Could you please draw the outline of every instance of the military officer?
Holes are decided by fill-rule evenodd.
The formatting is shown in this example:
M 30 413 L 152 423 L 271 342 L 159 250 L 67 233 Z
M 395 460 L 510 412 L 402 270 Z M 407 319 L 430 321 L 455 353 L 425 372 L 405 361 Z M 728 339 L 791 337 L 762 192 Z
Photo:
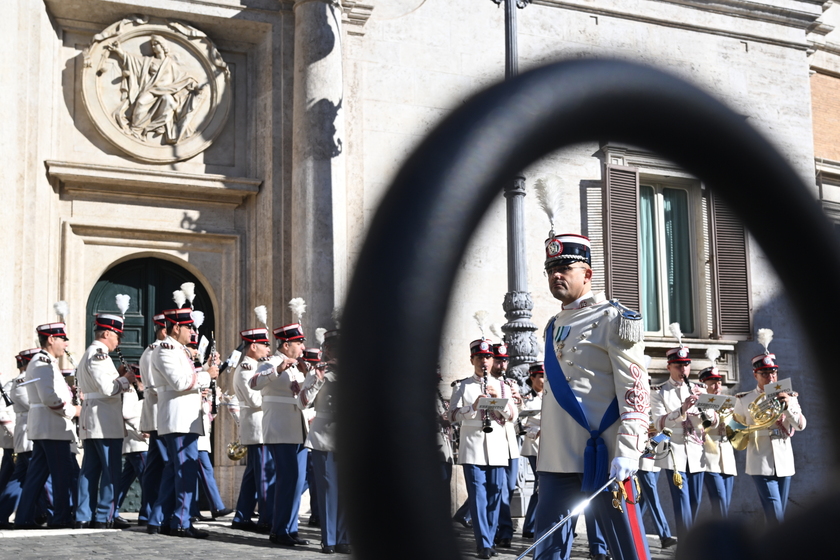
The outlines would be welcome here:
M 38 498 L 48 477 L 52 478 L 54 513 L 49 525 L 53 527 L 72 527 L 70 502 L 72 467 L 70 445 L 76 436 L 72 419 L 79 415 L 81 407 L 73 404 L 72 394 L 59 369 L 58 360 L 65 353 L 68 343 L 65 323 L 60 322 L 41 325 L 36 328 L 41 349 L 32 359 L 27 367 L 25 378 L 30 383 L 26 386 L 30 404 L 27 430 L 29 437 L 33 442 L 33 452 L 22 491 L 15 520 L 15 528 L 35 528 L 35 511 Z
M 706 471 L 704 477 L 704 482 L 711 501 L 712 510 L 718 517 L 726 517 L 728 513 L 734 484 L 734 478 L 737 474 L 733 447 L 726 434 L 726 425 L 720 422 L 717 427 L 708 431 L 707 436 L 711 443 L 703 448 L 706 455 Z M 722 379 L 716 366 L 711 366 L 702 370 L 699 374 L 700 383 L 705 383 L 707 394 L 722 395 Z M 734 397 L 729 397 L 734 405 Z
M 261 391 L 263 412 L 262 427 L 263 441 L 269 450 L 274 461 L 276 477 L 272 525 L 270 539 L 272 543 L 286 546 L 305 545 L 310 543 L 298 536 L 298 518 L 301 494 L 305 483 L 307 455 L 308 451 L 304 446 L 309 425 L 297 403 L 297 397 L 305 378 L 298 368 L 298 360 L 303 356 L 305 337 L 299 322 L 274 329 L 274 335 L 278 342 L 277 353 L 261 362 L 250 382 L 250 388 Z
M 142 411 L 142 401 L 138 396 L 138 392 L 145 390 L 141 380 L 137 380 L 138 391 L 123 392 L 123 401 L 122 405 L 123 419 L 126 435 L 123 440 L 122 449 L 124 464 L 120 479 L 115 516 L 115 523 L 130 524 L 127 520 L 118 515 L 128 491 L 135 479 L 142 480 L 148 453 L 148 434 L 143 433 L 139 427 Z M 138 515 L 138 526 L 146 526 L 151 508 L 147 502 L 147 497 L 144 492 L 141 497 L 141 503 Z
M 526 416 L 522 422 L 525 432 L 520 452 L 522 457 L 526 458 L 535 476 L 534 491 L 530 498 L 523 523 L 522 532 L 523 538 L 533 538 L 536 507 L 539 499 L 539 478 L 537 468 L 537 458 L 539 450 L 540 420 L 541 416 L 539 412 L 542 407 L 542 401 L 544 393 L 545 374 L 542 362 L 534 362 L 529 367 L 529 376 L 525 383 L 531 388 L 531 392 L 525 397 L 520 407 L 520 414 L 524 412 L 536 414 Z
M 678 541 L 673 536 L 660 500 L 657 487 L 661 468 L 656 466 L 653 457 L 643 456 L 640 461 L 640 466 L 637 476 L 641 490 L 642 498 L 642 513 L 649 513 L 654 523 L 656 533 L 660 539 L 660 546 L 664 549 L 676 545 Z M 653 437 L 659 432 L 651 422 L 649 429 L 649 436 Z
M 207 538 L 210 534 L 192 526 L 190 519 L 190 508 L 194 494 L 197 490 L 198 458 L 197 438 L 204 432 L 201 402 L 201 389 L 209 387 L 211 379 L 218 377 L 218 368 L 214 365 L 206 371 L 195 371 L 187 345 L 194 322 L 190 308 L 181 308 L 164 311 L 167 337 L 152 353 L 153 378 L 158 385 L 158 433 L 165 443 L 169 459 L 164 469 L 160 492 L 147 527 L 147 533 L 159 533 L 161 525 L 171 512 L 170 531 L 179 536 L 195 538 Z M 170 488 L 174 489 L 174 504 L 172 498 Z
M 563 303 L 563 309 L 547 324 L 544 362 L 546 381 L 541 420 L 540 453 L 537 463 L 540 479 L 540 496 L 536 513 L 536 536 L 550 528 L 584 498 L 605 484 L 610 476 L 619 480 L 632 502 L 636 492 L 631 477 L 637 470 L 646 439 L 649 416 L 649 385 L 643 359 L 642 322 L 639 314 L 592 292 L 591 248 L 588 238 L 574 234 L 555 235 L 553 230 L 546 241 L 546 270 L 551 294 Z M 639 507 L 626 501 L 621 510 L 613 508 L 609 493 L 601 492 L 590 503 L 585 514 L 593 516 L 603 530 L 611 553 L 615 559 L 649 558 Z M 535 559 L 569 558 L 573 539 L 573 525 L 566 523 L 536 548 Z
M 233 387 L 240 406 L 239 442 L 247 447 L 247 466 L 242 478 L 239 495 L 232 524 L 232 528 L 255 532 L 270 532 L 274 504 L 275 478 L 274 460 L 263 442 L 262 424 L 263 416 L 261 391 L 251 388 L 250 382 L 256 373 L 260 360 L 272 354 L 268 330 L 263 327 L 240 331 L 240 336 L 245 345 L 244 354 L 233 375 Z M 258 503 L 259 517 L 258 524 L 251 521 Z
M 339 330 L 325 332 L 324 349 L 324 361 L 318 364 L 306 378 L 298 395 L 298 406 L 302 409 L 314 409 L 315 413 L 306 441 L 306 448 L 311 449 L 314 478 L 317 488 L 318 511 L 320 515 L 322 552 L 351 554 L 348 530 L 343 507 L 339 500 L 338 476 L 335 452 L 335 413 L 336 386 L 339 367 L 337 353 L 339 338 Z
M 11 478 L 14 471 L 14 442 L 15 414 L 13 403 L 9 397 L 9 393 L 12 389 L 14 384 L 10 382 L 3 385 L 3 395 L 0 399 L 0 450 L 2 450 L 2 462 L 0 462 L 0 493 L 2 493 L 6 485 Z M 19 368 L 22 360 L 19 355 L 15 357 Z
M 126 434 L 122 411 L 122 393 L 133 391 L 131 383 L 125 376 L 132 374 L 123 366 L 117 369 L 109 354 L 119 346 L 123 330 L 123 317 L 110 314 L 99 314 L 95 316 L 94 340 L 80 360 L 76 372 L 76 382 L 84 397 L 80 419 L 80 436 L 83 443 L 84 453 L 79 479 L 75 526 L 104 528 L 112 525 L 116 506 L 116 485 L 120 479 L 122 443 Z M 128 527 L 127 523 L 117 521 L 115 525 L 118 529 Z
M 495 540 L 496 545 L 503 548 L 510 548 L 513 535 L 513 523 L 510 510 L 510 505 L 516 486 L 519 470 L 520 446 L 515 422 L 504 422 L 504 431 L 508 447 L 509 458 L 504 475 L 505 488 L 501 495 L 498 527 Z M 503 387 L 507 397 L 512 398 L 514 406 L 519 406 L 522 401 L 516 382 L 509 383 L 505 378 L 509 357 L 507 347 L 504 343 L 494 343 L 493 348 L 493 365 L 490 372 L 492 377 L 496 378 Z
M 149 517 L 151 510 L 157 501 L 164 467 L 168 459 L 168 455 L 163 440 L 158 437 L 157 426 L 158 384 L 154 377 L 154 371 L 151 365 L 153 352 L 167 336 L 165 316 L 161 313 L 153 316 L 155 339 L 143 352 L 139 361 L 139 366 L 141 381 L 144 387 L 144 396 L 140 420 L 140 430 L 149 435 L 148 442 L 149 449 L 146 458 L 146 462 L 141 480 L 143 499 L 147 504 Z
M 682 538 L 693 523 L 701 502 L 704 474 L 708 466 L 708 459 L 704 452 L 705 433 L 701 413 L 695 405 L 701 393 L 705 393 L 705 388 L 689 383 L 691 361 L 688 348 L 681 344 L 680 347 L 667 350 L 666 354 L 669 379 L 663 383 L 654 387 L 651 393 L 651 416 L 657 430 L 671 429 L 671 452 L 658 459 L 655 464 L 666 471 L 677 525 L 677 538 Z M 711 413 L 714 417 L 714 427 L 717 427 L 717 414 Z
M 506 422 L 515 422 L 519 414 L 511 398 L 511 389 L 489 374 L 493 364 L 492 344 L 487 339 L 478 339 L 470 343 L 470 360 L 473 367 L 473 375 L 459 382 L 452 393 L 449 410 L 452 422 L 461 422 L 460 445 L 458 462 L 462 465 L 466 482 L 474 535 L 479 558 L 488 558 L 495 555 L 494 540 L 498 527 L 502 493 L 506 491 L 505 470 L 510 461 L 510 450 L 504 426 Z M 502 411 L 478 411 L 479 400 L 483 397 L 506 398 L 510 399 Z
M 787 408 L 771 428 L 759 430 L 749 435 L 746 458 L 746 473 L 751 476 L 756 486 L 768 523 L 780 523 L 783 519 L 789 493 L 791 477 L 795 474 L 793 449 L 790 441 L 796 431 L 805 429 L 806 421 L 796 396 L 782 391 L 774 396 Z M 748 407 L 762 394 L 772 392 L 778 379 L 778 368 L 775 355 L 765 350 L 765 354 L 754 357 L 752 363 L 757 386 L 752 391 L 738 394 L 734 410 L 735 415 L 745 418 L 747 425 L 753 425 L 757 423 Z

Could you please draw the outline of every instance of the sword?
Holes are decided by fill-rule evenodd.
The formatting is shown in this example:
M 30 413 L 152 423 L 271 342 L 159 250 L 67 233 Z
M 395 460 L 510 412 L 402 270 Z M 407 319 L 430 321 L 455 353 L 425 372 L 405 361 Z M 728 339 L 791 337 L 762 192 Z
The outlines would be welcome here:
M 36 382 L 40 380 L 40 378 L 36 378 L 23 382 L 19 383 L 18 386 L 23 386 Z
M 539 544 L 572 518 L 582 512 L 590 502 L 609 486 L 614 483 L 620 484 L 616 477 L 612 477 L 607 482 L 591 495 L 571 510 L 570 513 L 555 524 L 550 528 L 526 550 L 515 559 L 521 560 L 525 557 Z

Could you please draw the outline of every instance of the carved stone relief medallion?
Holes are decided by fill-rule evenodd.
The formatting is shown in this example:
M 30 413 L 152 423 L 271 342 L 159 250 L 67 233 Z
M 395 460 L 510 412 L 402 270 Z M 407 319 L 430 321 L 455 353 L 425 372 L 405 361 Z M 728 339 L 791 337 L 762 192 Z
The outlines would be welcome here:
M 208 148 L 222 130 L 229 113 L 232 93 L 229 69 L 211 40 L 200 30 L 181 22 L 133 15 L 115 23 L 93 37 L 91 44 L 85 51 L 82 75 L 82 95 L 85 107 L 97 130 L 110 142 L 130 156 L 149 163 L 167 163 L 188 159 Z

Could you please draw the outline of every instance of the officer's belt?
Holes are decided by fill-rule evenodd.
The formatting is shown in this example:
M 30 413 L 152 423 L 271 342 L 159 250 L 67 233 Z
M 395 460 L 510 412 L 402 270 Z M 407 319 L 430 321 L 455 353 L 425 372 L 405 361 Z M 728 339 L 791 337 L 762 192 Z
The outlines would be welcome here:
M 198 393 L 198 389 L 194 388 L 185 390 L 178 390 L 172 387 L 164 386 L 162 387 L 156 387 L 155 390 L 159 393 L 173 392 L 186 394 L 193 393 Z
M 462 420 L 461 423 L 462 426 L 467 426 L 482 427 L 483 425 L 483 421 L 479 420 Z
M 271 402 L 287 404 L 297 404 L 297 399 L 293 397 L 277 396 L 272 396 L 263 396 L 262 399 L 263 402 Z
M 47 408 L 46 405 L 45 405 L 41 403 L 37 403 L 33 404 L 30 404 L 30 409 L 37 408 Z

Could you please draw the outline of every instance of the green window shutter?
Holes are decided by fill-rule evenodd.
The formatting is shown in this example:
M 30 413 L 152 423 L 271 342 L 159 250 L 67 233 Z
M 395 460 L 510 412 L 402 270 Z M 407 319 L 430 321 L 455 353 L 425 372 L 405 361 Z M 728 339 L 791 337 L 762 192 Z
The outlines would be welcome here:
M 606 291 L 609 298 L 617 298 L 626 306 L 635 310 L 640 310 L 640 267 L 639 234 L 639 174 L 636 168 L 608 164 L 605 169 L 606 185 L 604 191 L 604 234 Z
M 749 263 L 745 229 L 739 219 L 718 196 L 711 192 L 709 197 L 710 205 L 709 215 L 711 259 L 713 302 L 713 338 L 747 339 L 752 336 L 752 312 L 749 276 Z

